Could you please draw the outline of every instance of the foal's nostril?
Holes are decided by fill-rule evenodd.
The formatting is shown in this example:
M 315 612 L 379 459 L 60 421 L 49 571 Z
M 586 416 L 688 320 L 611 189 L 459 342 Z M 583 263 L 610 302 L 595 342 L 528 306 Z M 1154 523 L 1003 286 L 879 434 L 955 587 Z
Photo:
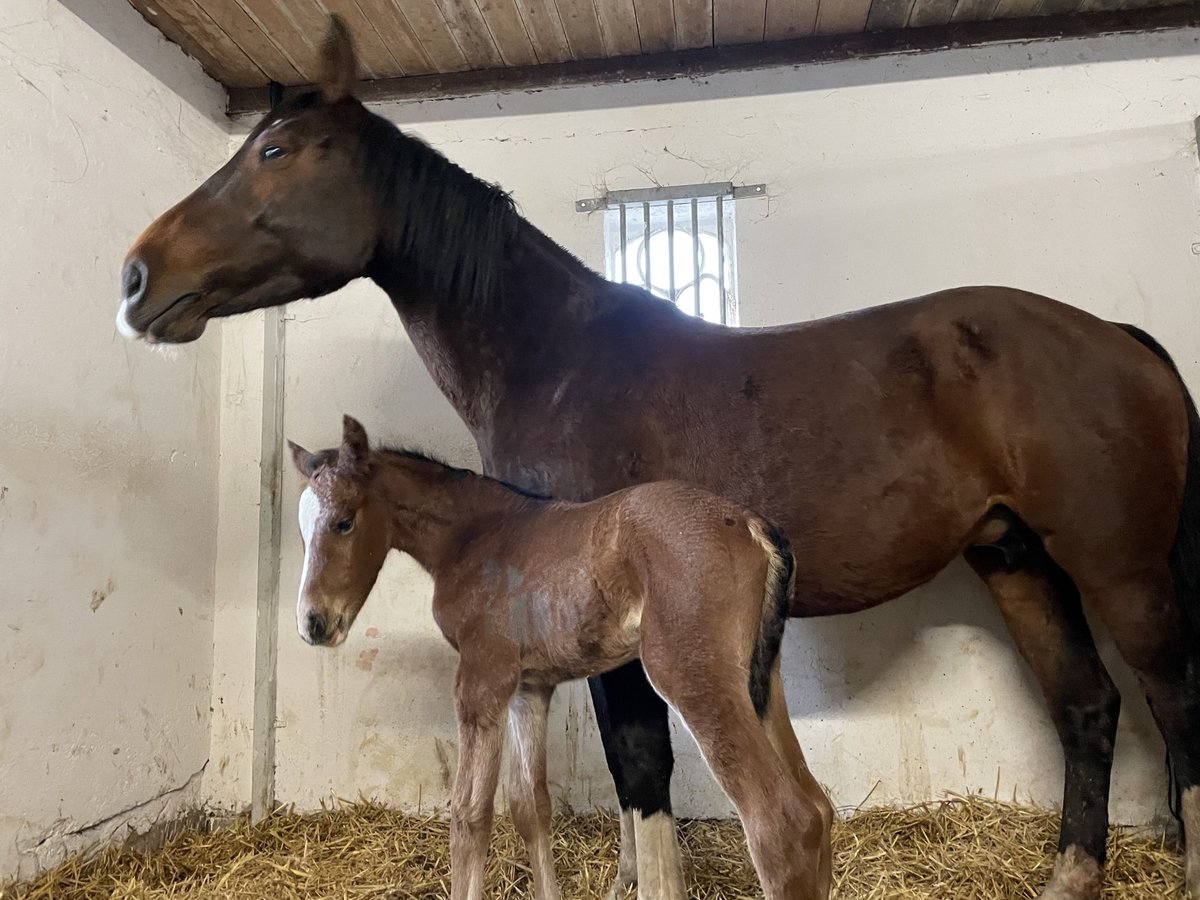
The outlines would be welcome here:
M 148 279 L 148 270 L 146 265 L 140 258 L 134 258 L 127 263 L 124 270 L 122 280 L 122 297 L 127 304 L 132 305 L 136 303 L 141 299 L 145 292 Z
M 325 630 L 325 621 L 322 615 L 314 610 L 310 610 L 307 615 L 306 622 L 306 627 L 309 638 L 312 642 L 317 643 L 324 641 L 326 635 Z

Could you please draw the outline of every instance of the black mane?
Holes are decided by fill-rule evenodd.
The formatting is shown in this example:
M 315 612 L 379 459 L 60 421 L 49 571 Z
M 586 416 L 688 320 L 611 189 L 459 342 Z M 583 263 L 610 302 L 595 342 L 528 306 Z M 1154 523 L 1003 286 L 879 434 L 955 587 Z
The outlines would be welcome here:
M 502 272 L 509 247 L 522 222 L 511 197 L 498 187 L 478 179 L 417 138 L 407 135 L 386 119 L 370 113 L 359 130 L 362 175 L 385 211 L 386 230 L 382 237 L 383 258 L 372 264 L 376 268 L 391 260 L 405 260 L 403 272 L 372 271 L 367 274 L 389 281 L 399 280 L 406 288 L 467 305 L 486 305 L 502 291 Z

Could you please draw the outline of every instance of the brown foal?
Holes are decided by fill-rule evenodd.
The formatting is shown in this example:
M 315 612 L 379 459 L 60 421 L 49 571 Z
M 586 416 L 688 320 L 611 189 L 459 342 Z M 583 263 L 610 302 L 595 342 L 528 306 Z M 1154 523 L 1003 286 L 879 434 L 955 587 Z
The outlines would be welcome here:
M 452 802 L 451 849 L 452 899 L 480 898 L 506 719 L 511 748 L 507 779 L 513 819 L 530 855 L 535 898 L 553 900 L 560 896 L 549 849 L 550 800 L 546 780 L 546 715 L 557 684 L 607 671 L 640 657 L 656 692 L 676 709 L 695 738 L 710 769 L 738 811 L 766 898 L 813 900 L 828 897 L 831 873 L 830 828 L 833 809 L 807 767 L 792 728 L 779 675 L 778 655 L 792 587 L 793 557 L 785 537 L 763 517 L 687 483 L 653 481 L 583 504 L 535 498 L 497 481 L 405 451 L 371 450 L 363 426 L 346 416 L 340 448 L 313 453 L 290 443 L 296 466 L 308 479 L 298 515 L 306 552 L 297 609 L 299 634 L 312 645 L 342 644 L 392 548 L 410 554 L 434 579 L 433 615 L 445 637 L 460 655 L 454 694 L 459 726 L 459 761 Z

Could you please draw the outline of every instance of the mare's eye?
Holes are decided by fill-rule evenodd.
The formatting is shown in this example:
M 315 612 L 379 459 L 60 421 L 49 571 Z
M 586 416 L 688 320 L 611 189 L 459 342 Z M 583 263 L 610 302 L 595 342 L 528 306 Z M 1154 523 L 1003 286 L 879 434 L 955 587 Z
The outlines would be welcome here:
M 288 151 L 283 147 L 276 145 L 269 145 L 260 152 L 260 158 L 264 160 L 269 160 L 278 159 L 286 156 Z
M 340 534 L 344 534 L 348 533 L 353 529 L 354 523 L 354 517 L 349 517 L 338 521 L 333 526 L 333 530 Z

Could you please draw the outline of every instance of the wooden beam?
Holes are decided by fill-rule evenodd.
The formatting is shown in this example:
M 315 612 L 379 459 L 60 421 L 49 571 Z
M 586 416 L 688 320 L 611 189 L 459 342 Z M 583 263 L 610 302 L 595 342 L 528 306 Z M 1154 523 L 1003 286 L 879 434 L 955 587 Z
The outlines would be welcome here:
M 702 78 L 721 72 L 751 70 L 1038 40 L 1049 40 L 1200 27 L 1200 4 L 1011 20 L 953 23 L 939 27 L 820 37 L 756 45 L 721 47 L 601 60 L 575 61 L 561 64 L 362 82 L 357 95 L 365 102 L 442 99 L 516 90 L 540 90 L 577 85 L 614 84 L 677 78 Z M 228 111 L 231 116 L 266 112 L 267 90 L 256 89 L 230 89 Z

